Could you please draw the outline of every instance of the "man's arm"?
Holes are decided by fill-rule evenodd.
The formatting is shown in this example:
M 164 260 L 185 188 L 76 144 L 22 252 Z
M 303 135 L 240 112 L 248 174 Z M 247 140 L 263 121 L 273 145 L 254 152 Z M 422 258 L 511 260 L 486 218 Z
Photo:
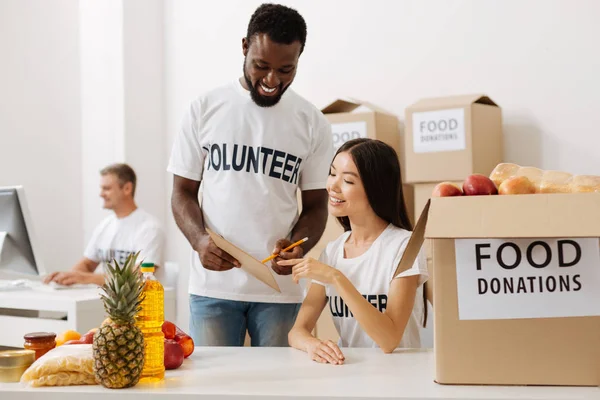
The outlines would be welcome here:
M 327 204 L 328 200 L 328 192 L 324 189 L 310 190 L 302 191 L 302 212 L 297 222 L 292 230 L 291 241 L 279 240 L 272 254 L 281 254 L 281 256 L 272 260 L 272 267 L 275 272 L 281 275 L 289 275 L 292 271 L 291 267 L 278 265 L 277 262 L 286 259 L 302 258 L 302 256 L 310 251 L 319 241 L 324 231 L 327 222 L 328 214 Z M 307 241 L 285 253 L 281 253 L 281 250 L 290 244 L 303 238 L 308 237 Z
M 88 257 L 84 257 L 72 267 L 72 271 L 86 272 L 93 273 L 96 269 L 99 264 L 99 263 L 87 258 Z
M 70 271 L 62 272 L 54 272 L 48 275 L 44 279 L 44 283 L 48 284 L 53 281 L 62 285 L 85 284 L 96 284 L 100 286 L 104 284 L 104 275 L 93 273 L 99 264 L 99 263 L 90 259 L 83 257 L 79 262 L 74 265 Z
M 204 268 L 216 271 L 224 271 L 240 266 L 239 262 L 230 255 L 216 246 L 206 231 L 204 224 L 202 212 L 198 199 L 198 195 L 200 182 L 188 179 L 180 176 L 174 175 L 172 198 L 171 199 L 171 208 L 177 225 L 184 235 L 194 250 L 200 255 L 200 259 Z

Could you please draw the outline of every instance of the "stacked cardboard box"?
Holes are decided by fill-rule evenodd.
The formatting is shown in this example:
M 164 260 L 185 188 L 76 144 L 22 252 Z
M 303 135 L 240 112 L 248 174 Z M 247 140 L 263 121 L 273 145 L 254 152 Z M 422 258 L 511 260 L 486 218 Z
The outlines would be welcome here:
M 474 173 L 489 175 L 495 166 L 503 161 L 502 117 L 501 110 L 490 98 L 482 94 L 475 94 L 437 98 L 423 99 L 408 107 L 405 112 L 405 130 L 403 152 L 403 177 L 408 186 L 409 196 L 413 196 L 412 207 L 413 223 L 414 225 L 436 185 L 443 181 L 450 181 L 461 187 L 464 179 Z M 434 271 L 430 268 L 430 280 L 427 286 L 428 298 L 432 302 L 433 276 Z M 432 256 L 430 245 L 426 242 L 425 248 L 429 267 Z

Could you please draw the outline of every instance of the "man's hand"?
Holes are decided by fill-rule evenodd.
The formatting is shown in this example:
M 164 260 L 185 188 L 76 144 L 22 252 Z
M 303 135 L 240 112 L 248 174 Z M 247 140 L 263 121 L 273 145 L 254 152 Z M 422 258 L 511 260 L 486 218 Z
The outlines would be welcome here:
M 232 256 L 218 247 L 214 242 L 207 232 L 206 234 L 202 235 L 195 249 L 199 253 L 199 257 L 203 267 L 206 269 L 214 271 L 226 271 L 235 268 L 241 267 L 241 263 Z
M 292 272 L 292 266 L 279 265 L 277 262 L 292 259 L 297 259 L 302 258 L 304 253 L 303 248 L 299 245 L 285 252 L 282 252 L 283 249 L 294 243 L 287 239 L 281 239 L 276 242 L 276 244 L 272 254 L 277 254 L 278 256 L 271 261 L 272 268 L 277 274 L 282 275 L 290 275 Z
M 51 282 L 55 282 L 59 284 L 69 286 L 75 284 L 89 284 L 94 283 L 93 277 L 93 273 L 90 273 L 78 271 L 67 271 L 63 272 L 54 272 L 45 277 L 44 281 L 45 285 Z

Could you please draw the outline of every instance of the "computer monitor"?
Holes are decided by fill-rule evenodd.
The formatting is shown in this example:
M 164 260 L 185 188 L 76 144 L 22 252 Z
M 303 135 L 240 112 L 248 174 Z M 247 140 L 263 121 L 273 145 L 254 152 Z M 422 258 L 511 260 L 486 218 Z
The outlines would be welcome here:
M 47 273 L 42 262 L 39 248 L 33 231 L 32 222 L 25 196 L 24 190 L 22 186 L 0 187 L 0 279 L 39 279 Z

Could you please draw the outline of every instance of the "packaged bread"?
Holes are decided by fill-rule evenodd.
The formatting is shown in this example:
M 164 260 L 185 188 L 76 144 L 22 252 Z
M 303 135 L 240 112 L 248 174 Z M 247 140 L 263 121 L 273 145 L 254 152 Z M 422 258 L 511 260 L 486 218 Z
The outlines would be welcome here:
M 490 179 L 493 181 L 497 188 L 498 188 L 503 181 L 511 177 L 516 175 L 518 171 L 521 167 L 519 165 L 511 163 L 499 163 L 495 168 L 490 175 Z
M 542 193 L 571 193 L 571 182 L 573 177 L 570 173 L 559 171 L 553 171 L 549 170 L 544 172 L 542 178 L 539 191 Z
M 21 382 L 33 387 L 46 386 L 56 386 L 87 385 L 96 384 L 93 371 L 93 353 L 91 344 L 75 344 L 71 345 L 64 345 L 53 349 L 45 354 L 34 362 L 24 373 L 21 378 Z
M 586 175 L 573 175 L 567 172 L 550 170 L 545 171 L 539 168 L 528 166 L 522 166 L 512 163 L 502 163 L 497 165 L 490 175 L 490 178 L 499 189 L 503 182 L 511 178 L 519 176 L 523 176 L 533 183 L 535 189 L 535 193 L 570 193 L 593 192 L 600 192 L 600 176 Z
M 528 178 L 533 184 L 536 190 L 536 194 L 540 192 L 541 184 L 544 171 L 538 168 L 534 167 L 521 167 L 517 172 L 516 176 L 524 176 Z
M 577 175 L 573 177 L 570 183 L 571 193 L 583 192 L 600 192 L 600 176 L 582 175 Z

